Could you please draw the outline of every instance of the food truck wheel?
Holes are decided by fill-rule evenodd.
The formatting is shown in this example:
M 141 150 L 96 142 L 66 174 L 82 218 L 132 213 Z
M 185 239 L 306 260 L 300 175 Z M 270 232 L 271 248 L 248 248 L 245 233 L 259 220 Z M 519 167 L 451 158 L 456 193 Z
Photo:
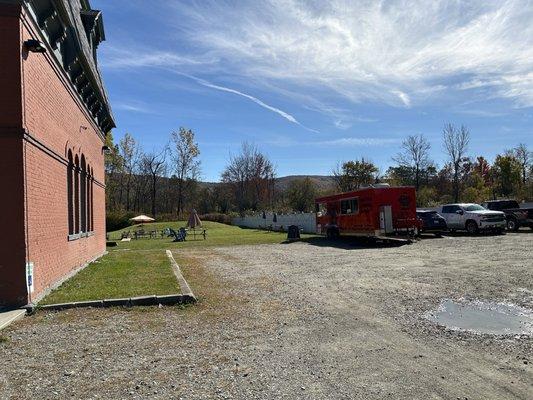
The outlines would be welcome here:
M 337 239 L 339 236 L 339 230 L 335 228 L 328 228 L 328 229 L 326 233 L 326 237 L 329 239 Z

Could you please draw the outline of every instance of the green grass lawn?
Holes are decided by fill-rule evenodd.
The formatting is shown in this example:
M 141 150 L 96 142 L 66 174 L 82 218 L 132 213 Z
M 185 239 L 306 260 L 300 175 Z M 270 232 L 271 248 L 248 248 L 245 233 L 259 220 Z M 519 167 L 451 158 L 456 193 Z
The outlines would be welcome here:
M 203 223 L 203 227 L 207 230 L 207 238 L 205 241 L 201 235 L 197 235 L 196 240 L 189 234 L 185 242 L 173 242 L 173 238 L 164 238 L 150 239 L 146 238 L 134 240 L 133 238 L 130 242 L 121 242 L 120 239 L 122 231 L 132 231 L 140 229 L 140 225 L 136 225 L 125 229 L 109 233 L 109 240 L 114 240 L 118 242 L 119 247 L 134 249 L 174 249 L 194 247 L 239 245 L 267 244 L 280 243 L 286 240 L 287 234 L 283 232 L 271 232 L 254 229 L 249 229 L 208 221 Z M 166 228 L 171 228 L 177 231 L 181 227 L 186 226 L 186 221 L 177 221 L 172 222 L 158 222 L 142 225 L 145 231 L 155 230 L 160 231 Z M 303 235 L 304 239 L 312 235 Z
M 39 304 L 50 304 L 77 301 L 130 297 L 145 295 L 160 295 L 180 293 L 179 285 L 174 275 L 167 257 L 163 250 L 153 251 L 135 251 L 110 249 L 109 253 L 100 259 L 92 263 L 43 299 Z
M 161 295 L 179 293 L 180 289 L 176 280 L 165 252 L 166 248 L 172 250 L 195 247 L 224 246 L 281 243 L 286 240 L 286 233 L 278 232 L 270 232 L 253 229 L 246 229 L 213 222 L 204 222 L 204 226 L 208 231 L 206 240 L 200 235 L 194 240 L 191 234 L 185 242 L 172 242 L 173 238 L 139 239 L 126 242 L 120 241 L 122 231 L 139 229 L 139 225 L 109 233 L 109 241 L 117 240 L 117 247 L 108 247 L 109 253 L 97 261 L 92 263 L 43 299 L 39 304 L 50 304 L 76 301 L 95 300 L 146 295 Z M 187 223 L 182 222 L 159 222 L 143 225 L 144 231 L 159 230 L 170 228 L 177 230 Z M 303 235 L 304 240 L 313 235 Z

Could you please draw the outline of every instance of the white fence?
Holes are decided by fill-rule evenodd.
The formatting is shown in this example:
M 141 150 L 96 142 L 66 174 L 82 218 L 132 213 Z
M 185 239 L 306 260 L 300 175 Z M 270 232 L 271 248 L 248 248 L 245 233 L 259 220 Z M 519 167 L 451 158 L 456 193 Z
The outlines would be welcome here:
M 243 227 L 265 229 L 272 225 L 273 229 L 278 230 L 282 227 L 286 231 L 288 226 L 293 225 L 297 225 L 302 229 L 304 233 L 316 233 L 316 224 L 315 213 L 301 213 L 281 214 L 277 214 L 277 222 L 273 222 L 274 213 L 266 213 L 266 217 L 264 220 L 262 212 L 259 214 L 233 218 L 231 224 Z

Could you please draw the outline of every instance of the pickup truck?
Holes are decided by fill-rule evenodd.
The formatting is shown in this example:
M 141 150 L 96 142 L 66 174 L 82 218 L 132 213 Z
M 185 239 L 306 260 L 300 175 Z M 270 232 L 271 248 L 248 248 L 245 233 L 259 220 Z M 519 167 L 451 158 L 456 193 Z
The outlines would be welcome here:
M 482 206 L 490 210 L 500 211 L 505 212 L 507 228 L 510 231 L 516 231 L 523 226 L 528 226 L 533 230 L 533 208 L 520 208 L 519 203 L 515 200 L 494 200 L 482 203 Z
M 485 231 L 490 230 L 498 233 L 502 233 L 506 226 L 505 213 L 498 211 L 490 211 L 477 204 L 469 203 L 459 203 L 455 204 L 449 204 L 442 206 L 439 214 L 446 220 L 447 226 L 450 231 L 461 230 L 466 230 L 469 234 L 474 234 L 481 230 Z

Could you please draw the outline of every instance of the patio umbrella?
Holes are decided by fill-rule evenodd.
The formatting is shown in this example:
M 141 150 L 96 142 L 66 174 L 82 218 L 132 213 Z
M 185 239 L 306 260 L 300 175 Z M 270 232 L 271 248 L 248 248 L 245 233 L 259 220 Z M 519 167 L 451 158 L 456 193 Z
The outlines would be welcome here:
M 192 210 L 187 223 L 187 227 L 194 229 L 194 228 L 203 226 L 202 225 L 202 222 L 199 217 L 196 210 L 194 209 Z
M 156 220 L 152 218 L 145 215 L 140 215 L 129 219 L 132 221 L 138 223 L 146 223 L 155 221 Z
M 129 219 L 132 221 L 136 223 L 140 223 L 142 228 L 142 224 L 144 223 L 147 223 L 155 221 L 156 220 L 152 218 L 145 215 L 140 215 Z

